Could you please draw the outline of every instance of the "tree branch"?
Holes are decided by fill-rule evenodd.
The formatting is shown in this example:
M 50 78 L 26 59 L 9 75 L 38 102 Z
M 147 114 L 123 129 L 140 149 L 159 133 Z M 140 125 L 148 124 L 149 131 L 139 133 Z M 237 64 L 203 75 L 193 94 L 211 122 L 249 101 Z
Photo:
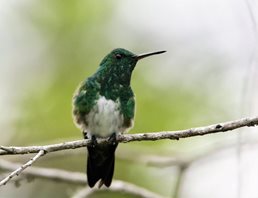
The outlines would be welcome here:
M 28 167 L 32 165 L 35 161 L 44 155 L 45 155 L 45 154 L 44 150 L 40 150 L 37 155 L 36 155 L 32 158 L 26 163 L 21 166 L 14 171 L 2 180 L 0 182 L 0 186 L 3 186 L 4 185 L 16 175 L 17 176 L 24 170 Z
M 22 174 L 23 175 L 31 177 L 37 177 L 35 178 L 45 179 L 53 181 L 63 182 L 72 184 L 85 186 L 87 183 L 86 179 L 86 175 L 83 173 L 77 172 L 73 172 L 57 169 L 51 168 L 31 167 L 30 168 L 23 171 Z M 17 169 L 23 165 L 19 163 L 10 162 L 6 160 L 0 159 L 0 170 L 7 171 L 13 171 Z
M 184 130 L 172 131 L 154 132 L 146 133 L 118 135 L 117 140 L 119 142 L 128 143 L 126 142 L 137 141 L 152 140 L 152 141 L 164 139 L 177 140 L 181 138 L 185 138 L 197 136 L 201 136 L 215 133 L 224 132 L 237 129 L 239 128 L 246 127 L 254 126 L 258 125 L 258 117 L 254 117 L 250 118 L 245 118 L 233 121 L 215 124 L 203 127 L 193 128 Z M 21 154 L 37 153 L 43 149 L 46 153 L 69 149 L 74 149 L 87 146 L 90 142 L 90 140 L 80 140 L 49 145 L 41 146 L 16 147 L 10 147 L 0 146 L 0 155 Z M 107 142 L 108 140 L 104 138 L 98 138 L 99 143 Z

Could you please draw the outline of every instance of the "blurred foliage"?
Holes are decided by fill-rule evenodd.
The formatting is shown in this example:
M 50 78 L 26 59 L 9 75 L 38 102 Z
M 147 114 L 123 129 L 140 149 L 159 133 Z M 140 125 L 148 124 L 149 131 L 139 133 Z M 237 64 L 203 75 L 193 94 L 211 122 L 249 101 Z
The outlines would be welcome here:
M 42 87 L 32 86 L 31 89 L 24 99 L 22 104 L 23 108 L 22 110 L 23 114 L 17 125 L 17 131 L 20 131 L 16 136 L 16 141 L 27 144 L 24 139 L 34 143 L 61 137 L 62 138 L 78 135 L 80 133 L 70 133 L 74 131 L 74 126 L 71 120 L 71 102 L 73 93 L 79 83 L 87 76 L 96 69 L 96 62 L 95 57 L 96 51 L 99 47 L 107 45 L 104 40 L 101 31 L 106 20 L 108 20 L 108 11 L 112 10 L 110 5 L 103 2 L 95 1 L 84 1 L 80 0 L 72 1 L 45 1 L 34 3 L 28 8 L 24 9 L 26 12 L 24 18 L 28 21 L 38 30 L 48 47 L 47 48 L 43 58 L 47 59 L 39 60 L 48 62 L 52 65 L 50 69 L 51 74 L 49 78 L 43 79 L 39 77 L 39 81 L 47 81 L 47 88 L 42 85 Z

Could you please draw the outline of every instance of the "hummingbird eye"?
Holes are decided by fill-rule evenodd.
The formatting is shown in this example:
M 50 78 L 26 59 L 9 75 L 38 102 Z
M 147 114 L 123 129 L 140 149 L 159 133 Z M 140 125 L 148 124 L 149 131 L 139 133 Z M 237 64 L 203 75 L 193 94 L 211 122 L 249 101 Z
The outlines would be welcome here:
M 122 55 L 120 54 L 116 54 L 115 57 L 116 59 L 120 60 L 122 57 Z

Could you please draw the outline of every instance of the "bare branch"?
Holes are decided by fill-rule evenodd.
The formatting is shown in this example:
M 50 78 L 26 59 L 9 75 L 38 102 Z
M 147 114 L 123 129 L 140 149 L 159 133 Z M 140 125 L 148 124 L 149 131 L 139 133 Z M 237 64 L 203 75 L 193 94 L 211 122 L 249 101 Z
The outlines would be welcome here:
M 87 146 L 90 142 L 89 140 L 76 140 L 78 141 L 73 141 L 56 144 L 41 146 L 37 146 L 19 147 L 10 147 L 0 146 L 0 155 L 20 154 L 24 154 L 37 153 L 41 150 L 43 150 L 47 153 L 52 152 L 63 150 L 80 148 L 83 147 Z
M 53 181 L 64 182 L 79 185 L 86 185 L 87 183 L 85 174 L 78 172 L 71 172 L 63 170 L 51 168 L 50 168 L 30 167 L 30 168 L 23 171 L 22 174 L 23 175 L 34 177 L 38 178 L 51 180 Z M 9 162 L 10 161 L 0 159 L 0 170 L 9 171 L 13 171 L 17 169 L 23 165 L 19 163 Z
M 3 186 L 4 185 L 16 175 L 17 176 L 25 169 L 30 166 L 38 159 L 44 155 L 45 155 L 45 151 L 44 150 L 40 150 L 37 155 L 36 155 L 32 158 L 26 163 L 21 166 L 14 171 L 2 180 L 0 182 L 0 186 Z
M 166 139 L 174 140 L 178 140 L 181 138 L 185 138 L 197 136 L 201 136 L 215 133 L 224 132 L 237 129 L 239 128 L 246 127 L 254 126 L 258 125 L 258 117 L 254 117 L 250 118 L 245 118 L 233 121 L 215 124 L 207 126 L 183 130 L 174 131 L 152 132 L 146 133 L 118 135 L 117 141 L 125 143 L 133 141 L 140 141 L 153 140 L 151 141 Z M 87 146 L 90 142 L 90 140 L 78 140 L 76 141 L 66 142 L 62 143 L 42 146 L 15 147 L 8 147 L 0 146 L 0 155 L 20 154 L 37 153 L 42 150 L 46 152 L 54 152 L 62 150 L 70 149 L 74 149 Z M 107 139 L 101 138 L 103 139 L 98 139 L 99 143 L 107 142 Z
M 85 188 L 77 192 L 72 198 L 85 198 L 97 192 L 104 191 L 110 191 L 115 192 L 126 193 L 135 196 L 143 198 L 164 198 L 163 196 L 159 195 L 148 190 L 144 188 L 137 186 L 133 184 L 118 180 L 114 180 L 116 181 L 113 181 L 111 186 L 108 188 L 100 188 L 102 189 L 95 188 L 91 189 L 89 188 Z

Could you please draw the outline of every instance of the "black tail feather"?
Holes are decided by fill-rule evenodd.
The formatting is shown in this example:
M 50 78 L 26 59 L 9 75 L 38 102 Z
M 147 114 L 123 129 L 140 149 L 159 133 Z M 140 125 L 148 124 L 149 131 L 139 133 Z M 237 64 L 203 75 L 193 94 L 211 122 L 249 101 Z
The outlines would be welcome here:
M 88 151 L 87 172 L 88 186 L 92 187 L 101 179 L 99 187 L 101 187 L 103 184 L 108 187 L 111 185 L 113 174 L 114 173 L 115 155 L 114 155 L 118 144 L 99 144 L 92 146 L 87 146 Z

